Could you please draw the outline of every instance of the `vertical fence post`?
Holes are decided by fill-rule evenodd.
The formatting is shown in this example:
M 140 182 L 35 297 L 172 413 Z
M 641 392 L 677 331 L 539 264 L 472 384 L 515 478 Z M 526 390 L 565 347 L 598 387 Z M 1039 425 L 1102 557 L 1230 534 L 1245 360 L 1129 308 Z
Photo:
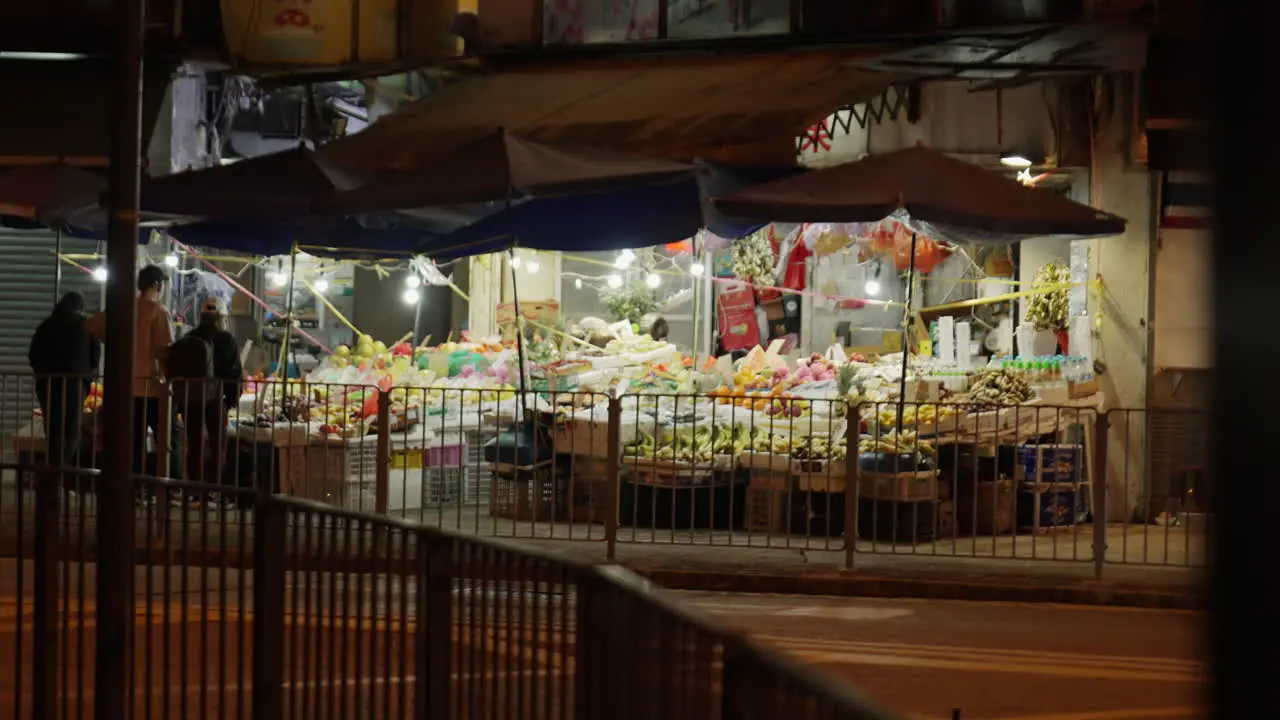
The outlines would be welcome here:
M 607 464 L 605 535 L 607 548 L 607 559 L 612 562 L 616 559 L 616 550 L 620 509 L 621 447 L 620 430 L 622 411 L 620 398 L 610 394 L 608 405 L 607 441 L 608 445 Z
M 252 693 L 252 713 L 255 720 L 275 720 L 283 717 L 283 684 L 284 646 L 286 513 L 284 507 L 268 494 L 260 492 L 256 500 L 253 554 Z
M 604 583 L 597 574 L 599 570 L 589 569 L 576 575 L 575 583 L 574 633 L 573 716 L 584 718 L 608 717 L 599 700 L 608 689 L 606 671 L 599 664 L 611 665 L 626 672 L 635 668 L 626 668 L 627 657 L 622 653 L 612 658 L 600 658 L 595 648 L 611 646 L 613 627 L 607 623 L 596 623 L 594 619 L 601 599 L 597 594 Z
M 453 608 L 453 588 L 456 572 L 454 539 L 426 529 L 417 531 L 417 576 L 416 603 L 417 625 L 415 637 L 414 709 L 413 717 L 419 720 L 451 717 L 453 684 L 451 667 L 454 617 Z
M 390 396 L 389 391 L 383 391 L 378 394 L 376 425 L 377 429 L 376 442 L 375 497 L 375 512 L 380 515 L 385 515 L 388 510 L 388 504 L 390 457 Z
M 61 472 L 51 469 L 38 475 L 35 495 L 36 511 L 34 545 L 34 600 L 32 635 L 33 655 L 32 692 L 32 717 L 38 719 L 56 717 L 57 691 L 58 632 L 57 611 L 59 593 L 59 581 L 58 564 L 60 553 L 58 526 Z M 46 461 L 51 465 L 56 462 L 61 465 L 61 458 L 52 458 L 46 452 Z
M 846 401 L 846 416 L 847 424 L 845 432 L 846 449 L 844 482 L 845 486 L 844 513 L 844 544 L 846 569 L 852 570 L 855 563 L 858 538 L 857 533 L 859 477 L 859 456 L 858 443 L 860 436 L 861 405 Z
M 1110 422 L 1110 410 L 1106 413 L 1096 413 L 1093 430 L 1094 434 L 1091 479 L 1093 526 L 1093 553 L 1095 577 L 1100 580 L 1103 576 L 1106 561 L 1108 509 L 1108 446 Z
M 169 470 L 171 462 L 171 450 L 173 446 L 173 414 L 174 410 L 172 390 L 173 384 L 162 386 L 162 394 L 157 401 L 156 436 L 155 440 L 156 458 L 156 476 L 170 479 L 172 475 Z M 188 481 L 196 478 L 187 478 Z

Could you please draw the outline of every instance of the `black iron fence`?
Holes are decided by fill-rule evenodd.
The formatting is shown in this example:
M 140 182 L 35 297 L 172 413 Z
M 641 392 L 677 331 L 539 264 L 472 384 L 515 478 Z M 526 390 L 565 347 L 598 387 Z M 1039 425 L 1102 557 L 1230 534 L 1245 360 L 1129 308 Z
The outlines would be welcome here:
M 91 717 L 106 678 L 122 678 L 113 695 L 125 699 L 128 717 L 196 717 L 709 718 L 752 717 L 887 718 L 851 692 L 687 611 L 621 568 L 583 565 L 480 538 L 258 490 L 221 489 L 238 500 L 206 510 L 140 501 L 131 537 L 101 538 L 68 487 L 100 479 L 94 469 L 52 469 L 41 465 L 31 487 L 16 487 L 15 501 L 32 506 L 35 532 L 20 528 L 6 570 L 0 630 L 5 669 L 0 680 L 0 713 L 17 718 Z M 131 489 L 144 499 L 207 492 L 200 483 L 137 476 Z M 106 616 L 95 606 L 95 589 L 103 583 L 132 585 L 126 618 Z M 105 577 L 97 572 L 100 554 L 133 542 L 133 577 Z M 128 627 L 117 667 L 107 674 L 95 651 L 104 627 Z
M 168 489 L 166 497 L 139 495 L 139 507 L 176 524 L 188 513 L 245 507 L 246 491 L 259 489 L 336 508 L 396 518 L 473 535 L 524 540 L 595 541 L 612 560 L 618 544 L 702 546 L 721 553 L 743 546 L 834 553 L 851 567 L 859 554 L 1092 562 L 1100 575 L 1106 563 L 1202 567 L 1213 493 L 1199 414 L 1120 409 L 1101 412 L 1089 398 L 1023 404 L 865 401 L 733 393 L 612 395 L 539 386 L 523 396 L 512 387 L 391 387 L 275 381 L 232 388 L 193 385 L 139 400 L 139 472 L 185 478 L 202 485 Z M 84 412 L 69 433 L 65 412 L 40 417 L 31 378 L 10 377 L 3 381 L 30 385 L 32 401 L 23 408 L 0 407 L 0 419 L 10 431 L 5 449 L 10 468 L 0 500 L 0 517 L 14 514 L 13 490 L 46 456 L 46 426 L 52 427 L 54 462 L 93 468 L 101 459 L 95 387 L 82 381 Z M 96 510 L 91 478 L 73 487 L 72 506 L 92 517 Z M 222 527 L 240 524 L 244 513 L 217 514 L 209 542 L 217 548 Z M 25 505 L 27 528 L 35 521 Z

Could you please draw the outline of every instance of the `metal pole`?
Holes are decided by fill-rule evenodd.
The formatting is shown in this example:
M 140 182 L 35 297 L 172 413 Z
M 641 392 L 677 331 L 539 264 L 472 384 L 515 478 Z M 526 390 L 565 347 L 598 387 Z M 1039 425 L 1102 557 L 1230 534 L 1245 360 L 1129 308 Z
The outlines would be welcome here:
M 145 7 L 143 0 L 119 0 L 115 3 L 110 165 L 108 193 L 109 231 L 107 246 L 106 335 L 104 386 L 104 446 L 113 450 L 104 454 L 103 481 L 99 487 L 97 606 L 94 712 L 95 720 L 113 720 L 126 716 L 130 665 L 126 661 L 134 618 L 133 588 L 134 508 L 131 468 L 134 449 L 132 384 L 136 305 L 135 282 L 137 250 L 141 140 L 141 106 Z
M 905 403 L 905 390 L 907 378 L 909 351 L 909 336 L 914 288 L 915 255 L 917 242 L 917 234 L 913 231 L 911 241 L 909 263 L 907 278 L 906 305 L 903 322 L 902 355 L 899 402 L 897 412 L 897 429 L 901 432 Z
M 520 401 L 518 407 L 520 421 L 524 418 L 525 401 L 527 392 L 525 374 L 525 351 L 523 343 L 523 336 L 522 319 L 518 295 L 518 288 L 516 276 L 516 267 L 511 261 L 515 256 L 516 249 L 512 248 L 509 252 L 508 263 L 511 277 L 513 300 L 514 320 L 517 337 L 517 347 L 519 370 Z
M 60 297 L 60 293 L 62 277 L 62 230 L 60 225 L 55 231 L 55 282 L 53 296 L 55 305 Z

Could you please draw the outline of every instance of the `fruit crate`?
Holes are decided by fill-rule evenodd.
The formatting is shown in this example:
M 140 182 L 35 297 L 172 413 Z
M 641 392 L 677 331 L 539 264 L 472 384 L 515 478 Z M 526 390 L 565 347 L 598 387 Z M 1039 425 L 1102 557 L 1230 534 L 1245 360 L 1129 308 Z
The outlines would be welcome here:
M 455 506 L 461 503 L 465 473 L 463 467 L 450 467 L 402 468 L 393 468 L 389 476 L 388 499 L 388 511 L 410 510 Z
M 791 487 L 791 476 L 784 472 L 754 471 L 745 493 L 745 507 L 743 513 L 743 523 L 746 530 L 754 533 L 784 534 L 788 532 L 788 518 Z

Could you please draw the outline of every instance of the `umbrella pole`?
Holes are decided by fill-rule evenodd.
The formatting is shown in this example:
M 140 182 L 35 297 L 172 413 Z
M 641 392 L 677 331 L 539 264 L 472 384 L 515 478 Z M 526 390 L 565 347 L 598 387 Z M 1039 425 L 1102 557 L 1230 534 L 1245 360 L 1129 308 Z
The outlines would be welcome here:
M 518 376 L 519 380 L 520 398 L 518 406 L 518 421 L 523 421 L 524 417 L 526 391 L 527 393 L 525 374 L 525 351 L 523 343 L 523 337 L 522 318 L 519 301 L 516 268 L 512 261 L 515 257 L 515 247 L 509 251 L 508 264 L 510 271 L 513 296 L 514 322 L 517 335 Z
M 60 225 L 55 231 L 54 265 L 55 265 L 54 302 L 55 304 L 59 301 L 62 278 L 62 230 Z
M 286 303 L 286 321 L 281 353 L 281 361 L 284 379 L 287 385 L 288 375 L 289 347 L 291 333 L 294 322 L 294 291 L 296 280 L 297 243 L 291 248 L 290 257 L 290 269 Z M 296 366 L 297 360 L 295 351 L 293 360 Z
M 911 240 L 907 280 L 906 305 L 903 322 L 902 357 L 899 400 L 897 411 L 897 427 L 899 434 L 902 429 L 905 404 L 905 390 L 907 379 L 909 352 L 909 337 L 914 289 L 915 256 L 917 240 L 917 234 L 913 231 Z

